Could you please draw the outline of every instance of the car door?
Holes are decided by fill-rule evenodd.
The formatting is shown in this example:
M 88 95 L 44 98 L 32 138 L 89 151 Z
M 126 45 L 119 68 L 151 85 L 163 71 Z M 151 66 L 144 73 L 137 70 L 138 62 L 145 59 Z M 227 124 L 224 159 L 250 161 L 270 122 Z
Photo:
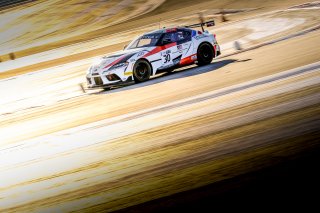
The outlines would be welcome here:
M 162 65 L 161 69 L 165 69 L 171 67 L 172 67 L 179 63 L 181 57 L 181 53 L 177 48 L 177 31 L 173 31 L 175 32 L 168 32 L 163 35 L 161 43 L 163 48 L 163 49 L 160 53 Z
M 191 53 L 192 55 L 192 48 L 191 35 L 192 31 L 187 29 L 179 29 L 177 32 L 177 38 L 176 40 L 177 44 L 177 48 L 180 53 L 181 55 L 182 53 L 182 58 L 189 56 Z

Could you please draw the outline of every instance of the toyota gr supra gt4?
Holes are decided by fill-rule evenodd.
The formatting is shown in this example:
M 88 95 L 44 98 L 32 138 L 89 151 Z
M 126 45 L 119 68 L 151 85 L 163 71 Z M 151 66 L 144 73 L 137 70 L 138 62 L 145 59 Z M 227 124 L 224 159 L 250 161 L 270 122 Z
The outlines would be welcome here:
M 88 69 L 86 77 L 88 88 L 110 88 L 116 85 L 120 85 L 129 82 L 134 81 L 137 83 L 146 81 L 152 76 L 162 72 L 170 72 L 177 68 L 195 63 L 200 66 L 210 64 L 213 59 L 221 54 L 220 48 L 216 39 L 216 36 L 203 29 L 203 26 L 214 26 L 214 21 L 207 22 L 183 27 L 170 28 L 166 28 L 147 33 L 139 37 L 126 46 L 123 50 L 101 58 Z M 202 26 L 202 32 L 191 28 Z

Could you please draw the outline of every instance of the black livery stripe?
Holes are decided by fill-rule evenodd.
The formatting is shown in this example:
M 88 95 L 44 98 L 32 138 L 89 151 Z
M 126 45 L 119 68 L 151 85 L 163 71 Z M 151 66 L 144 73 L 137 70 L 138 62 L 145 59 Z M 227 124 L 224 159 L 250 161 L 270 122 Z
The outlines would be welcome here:
M 162 59 L 159 59 L 155 60 L 149 62 L 152 63 L 153 63 L 161 60 Z

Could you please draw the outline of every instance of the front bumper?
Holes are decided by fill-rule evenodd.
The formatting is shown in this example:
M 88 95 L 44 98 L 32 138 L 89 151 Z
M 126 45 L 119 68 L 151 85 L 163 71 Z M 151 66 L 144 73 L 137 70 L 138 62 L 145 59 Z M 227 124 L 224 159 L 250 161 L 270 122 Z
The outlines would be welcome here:
M 86 80 L 87 78 L 87 81 L 88 89 L 101 88 L 109 88 L 111 87 L 125 85 L 133 81 L 133 80 L 132 76 L 130 76 L 124 81 L 120 79 L 120 77 L 115 74 L 112 74 L 104 76 L 98 75 L 87 75 Z

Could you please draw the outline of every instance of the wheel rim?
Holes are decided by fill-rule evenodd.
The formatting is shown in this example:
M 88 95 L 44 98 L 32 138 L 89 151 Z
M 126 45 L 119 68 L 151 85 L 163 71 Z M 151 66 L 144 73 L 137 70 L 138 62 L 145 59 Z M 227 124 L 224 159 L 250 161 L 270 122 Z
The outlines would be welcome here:
M 149 75 L 148 68 L 147 64 L 143 63 L 139 63 L 136 68 L 135 71 L 135 75 L 138 79 L 138 80 L 142 81 L 140 80 L 145 80 L 148 76 Z
M 212 60 L 212 57 L 213 55 L 211 47 L 207 45 L 203 45 L 200 50 L 200 54 L 203 60 L 203 61 L 208 62 Z

